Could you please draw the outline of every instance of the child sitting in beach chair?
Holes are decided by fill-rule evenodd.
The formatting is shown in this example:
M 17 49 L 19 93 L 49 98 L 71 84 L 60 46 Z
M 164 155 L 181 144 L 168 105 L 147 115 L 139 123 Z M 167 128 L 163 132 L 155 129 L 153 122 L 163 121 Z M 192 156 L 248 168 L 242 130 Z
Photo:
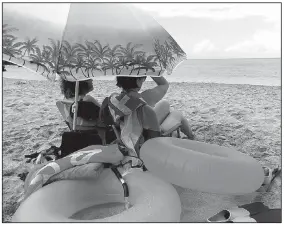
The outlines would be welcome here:
M 167 100 L 162 100 L 169 88 L 169 84 L 165 77 L 161 76 L 157 77 L 153 76 L 152 80 L 158 85 L 153 88 L 145 90 L 146 91 L 141 92 L 141 96 L 146 102 L 146 103 L 152 107 L 156 113 L 160 127 L 162 136 L 173 136 L 175 131 L 180 138 L 180 130 L 185 136 L 185 138 L 191 139 L 195 138 L 190 128 L 189 123 L 186 118 L 182 115 L 180 111 L 173 110 L 172 112 L 170 109 L 170 105 Z M 139 86 L 143 87 L 142 86 L 145 80 L 138 81 Z M 119 80 L 131 80 L 131 78 L 122 79 L 122 76 Z M 125 82 L 128 83 L 130 82 Z
M 87 133 L 98 134 L 102 140 L 102 144 L 108 144 L 115 140 L 115 135 L 111 128 L 108 128 L 99 121 L 100 103 L 95 99 L 91 96 L 87 94 L 94 89 L 91 78 L 90 80 L 82 81 L 79 82 L 79 94 L 78 109 L 76 123 L 76 131 L 81 132 Z M 70 130 L 72 130 L 73 126 L 74 109 L 75 95 L 75 82 L 72 82 L 61 79 L 60 84 L 61 91 L 65 98 L 65 99 L 56 103 L 59 110 Z
M 100 103 L 87 93 L 91 92 L 93 89 L 92 79 L 88 80 L 79 82 L 79 95 L 78 97 L 80 109 L 78 106 L 78 114 L 76 122 L 76 129 L 81 131 L 82 130 L 92 130 L 96 128 L 98 121 L 98 116 L 100 107 Z M 63 105 L 63 111 L 61 107 L 59 110 L 67 117 L 67 123 L 70 129 L 73 125 L 73 110 L 75 99 L 75 82 L 62 79 L 60 81 L 60 87 L 61 91 L 64 96 L 64 100 L 57 102 Z
M 120 84 L 126 84 L 124 86 L 135 87 L 139 86 L 131 91 L 139 94 L 146 103 L 153 108 L 157 116 L 160 127 L 161 135 L 164 136 L 174 136 L 180 137 L 180 131 L 186 136 L 183 138 L 193 139 L 194 136 L 190 128 L 189 123 L 186 118 L 182 115 L 180 111 L 170 110 L 170 105 L 167 101 L 162 99 L 168 91 L 169 85 L 168 81 L 162 76 L 156 77 L 151 77 L 157 85 L 154 88 L 148 89 L 140 93 L 138 93 L 142 86 L 146 78 L 147 77 L 135 76 L 130 76 L 125 77 L 121 76 L 117 76 L 117 84 L 120 88 Z
M 122 89 L 121 94 L 115 93 L 105 99 L 102 104 L 100 115 L 100 119 L 107 125 L 112 125 L 117 133 L 119 147 L 125 157 L 130 157 L 131 161 L 132 167 L 139 163 L 139 153 L 141 145 L 146 141 L 152 138 L 159 137 L 160 135 L 160 128 L 156 114 L 152 107 L 151 108 L 138 92 L 142 85 L 142 81 L 144 81 L 145 77 L 138 76 L 133 78 L 132 83 L 124 77 L 117 77 L 117 86 Z
M 71 131 L 68 131 L 63 133 L 60 147 L 52 146 L 47 150 L 40 154 L 38 153 L 27 155 L 28 161 L 34 160 L 36 164 L 64 157 L 78 150 L 91 145 L 103 145 L 110 144 L 117 139 L 112 128 L 105 125 L 99 122 L 99 116 L 100 106 L 99 102 L 89 95 L 86 94 L 93 90 L 92 80 L 82 81 L 79 82 L 79 95 L 78 108 L 76 122 L 76 131 L 73 131 L 74 104 L 75 102 L 75 86 L 76 82 L 72 82 L 61 79 L 60 83 L 61 91 L 64 95 L 65 99 L 56 103 L 57 106 L 66 123 Z M 55 157 L 51 158 L 50 159 L 50 155 Z

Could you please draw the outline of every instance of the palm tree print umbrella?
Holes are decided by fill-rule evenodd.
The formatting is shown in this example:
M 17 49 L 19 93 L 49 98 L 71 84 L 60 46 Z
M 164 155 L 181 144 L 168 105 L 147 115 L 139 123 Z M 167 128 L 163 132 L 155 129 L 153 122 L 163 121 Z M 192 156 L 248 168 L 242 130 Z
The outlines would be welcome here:
M 22 46 L 21 47 L 19 50 L 22 51 L 24 50 L 24 52 L 22 56 L 23 58 L 26 54 L 29 56 L 31 52 L 34 53 L 36 48 L 37 48 L 37 45 L 36 44 L 38 40 L 35 38 L 34 37 L 31 41 L 28 37 L 26 40 L 26 41 L 21 43 Z
M 55 79 L 57 75 L 67 80 L 74 81 L 100 76 L 117 75 L 160 75 L 166 70 L 169 75 L 177 64 L 186 59 L 186 55 L 174 39 L 150 16 L 135 6 L 130 4 L 112 3 L 89 3 L 83 4 L 77 3 L 65 4 L 71 6 L 70 7 L 64 30 L 55 29 L 56 25 L 47 20 L 35 20 L 31 24 L 32 9 L 26 17 L 23 14 L 13 15 L 13 21 L 10 18 L 9 3 L 4 3 L 3 28 L 3 43 L 2 47 L 3 55 L 3 60 L 11 62 L 28 68 L 50 79 Z M 41 4 L 43 12 L 45 4 Z M 50 33 L 50 38 L 45 35 Z M 37 14 L 34 12 L 34 20 Z M 13 3 L 14 8 L 17 4 Z

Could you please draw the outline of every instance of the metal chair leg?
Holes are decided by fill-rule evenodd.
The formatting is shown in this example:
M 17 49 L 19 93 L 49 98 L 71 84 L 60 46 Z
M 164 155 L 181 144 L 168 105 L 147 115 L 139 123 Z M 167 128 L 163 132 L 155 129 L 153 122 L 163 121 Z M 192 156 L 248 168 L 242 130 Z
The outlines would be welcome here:
M 177 129 L 177 134 L 178 138 L 181 138 L 180 132 L 180 128 Z

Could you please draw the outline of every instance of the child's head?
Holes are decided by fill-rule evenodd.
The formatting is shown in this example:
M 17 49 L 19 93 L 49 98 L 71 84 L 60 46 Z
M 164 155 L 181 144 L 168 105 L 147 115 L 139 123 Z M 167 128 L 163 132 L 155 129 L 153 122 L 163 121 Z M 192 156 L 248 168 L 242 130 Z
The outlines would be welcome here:
M 116 79 L 117 79 L 117 83 L 116 85 L 126 91 L 133 90 L 139 91 L 141 88 L 145 80 L 146 80 L 146 76 L 135 77 L 121 76 L 117 76 Z
M 63 79 L 61 79 L 60 82 L 61 93 L 66 97 L 64 98 L 74 98 L 75 96 L 75 90 L 76 82 L 71 81 L 67 81 Z M 91 80 L 81 81 L 79 83 L 79 95 L 85 95 L 94 89 L 93 86 L 92 80 L 90 79 Z

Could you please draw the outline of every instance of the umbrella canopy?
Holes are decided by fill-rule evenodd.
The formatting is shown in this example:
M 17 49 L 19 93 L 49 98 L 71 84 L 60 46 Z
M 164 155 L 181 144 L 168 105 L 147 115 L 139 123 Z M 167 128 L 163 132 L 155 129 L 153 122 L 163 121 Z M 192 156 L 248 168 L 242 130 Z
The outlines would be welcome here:
M 178 63 L 186 59 L 186 54 L 168 32 L 149 15 L 145 12 L 132 4 L 110 3 L 66 3 L 69 7 L 64 22 L 56 23 L 50 17 L 42 18 L 37 18 L 41 10 L 44 15 L 45 4 L 29 3 L 29 5 L 37 5 L 36 10 L 33 6 L 27 11 L 15 10 L 18 6 L 19 10 L 23 4 L 9 3 L 3 3 L 3 59 L 22 66 L 41 74 L 49 79 L 55 80 L 58 75 L 66 80 L 73 81 L 84 80 L 98 76 L 115 75 L 153 75 L 160 76 L 165 70 L 169 75 Z

